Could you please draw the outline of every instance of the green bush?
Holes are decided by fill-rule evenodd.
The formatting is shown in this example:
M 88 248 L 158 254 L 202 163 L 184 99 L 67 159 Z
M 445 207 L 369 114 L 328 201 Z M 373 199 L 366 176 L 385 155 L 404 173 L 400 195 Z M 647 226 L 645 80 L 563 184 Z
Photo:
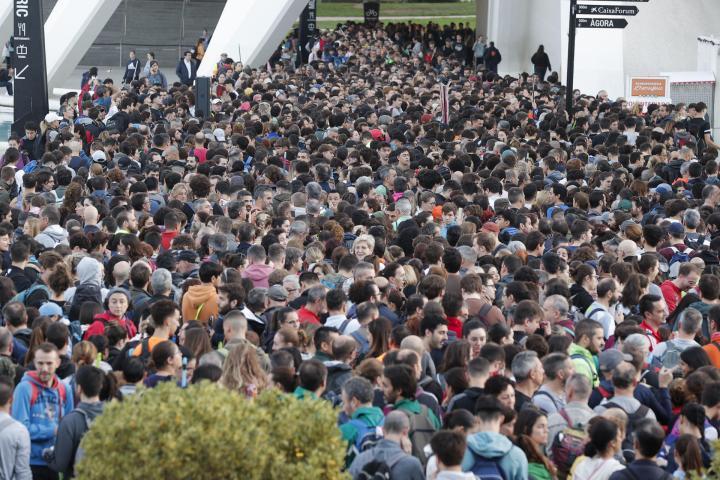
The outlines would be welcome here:
M 344 456 L 344 450 L 336 422 L 336 412 L 323 401 L 300 400 L 269 390 L 251 402 L 240 395 L 206 382 L 183 390 L 168 383 L 123 401 L 110 403 L 103 414 L 98 417 L 83 440 L 84 457 L 76 467 L 77 478 L 89 480 L 115 478 L 131 479 L 200 480 L 233 479 L 323 479 L 332 480 L 346 478 L 340 471 Z

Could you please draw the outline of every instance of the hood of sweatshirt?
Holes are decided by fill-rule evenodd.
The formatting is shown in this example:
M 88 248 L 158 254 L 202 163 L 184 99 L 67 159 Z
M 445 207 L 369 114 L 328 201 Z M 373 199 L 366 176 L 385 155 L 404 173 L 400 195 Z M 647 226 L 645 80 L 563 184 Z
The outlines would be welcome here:
M 56 242 L 59 243 L 65 240 L 68 236 L 68 232 L 63 228 L 59 225 L 50 225 L 46 227 L 40 235 L 46 235 Z
M 83 411 L 87 415 L 89 420 L 92 421 L 103 412 L 104 406 L 104 402 L 98 402 L 92 403 L 84 402 L 80 402 L 76 408 Z
M 186 293 L 184 297 L 188 299 L 192 308 L 195 309 L 199 308 L 201 304 L 207 303 L 210 298 L 216 295 L 216 288 L 212 285 L 196 285 L 190 287 Z
M 84 257 L 79 263 L 77 267 L 77 272 L 80 284 L 93 284 L 98 286 L 102 286 L 102 266 L 98 261 L 90 257 Z
M 245 276 L 254 282 L 259 281 L 266 280 L 269 276 L 274 270 L 274 268 L 268 265 L 264 264 L 253 264 L 248 267 L 244 270 Z
M 505 456 L 511 449 L 513 445 L 509 439 L 503 435 L 493 432 L 479 432 L 467 437 L 467 445 L 470 450 L 480 456 L 490 459 L 499 458 Z

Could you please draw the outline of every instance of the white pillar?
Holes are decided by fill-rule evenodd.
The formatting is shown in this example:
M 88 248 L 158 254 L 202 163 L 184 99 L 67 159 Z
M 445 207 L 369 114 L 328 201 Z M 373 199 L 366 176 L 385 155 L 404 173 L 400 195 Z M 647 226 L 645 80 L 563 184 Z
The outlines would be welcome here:
M 12 0 L 0 0 L 0 50 L 2 50 L 2 46 L 7 42 L 12 35 L 13 31 L 13 4 Z
M 215 65 L 223 52 L 230 57 L 252 67 L 259 67 L 265 64 L 297 19 L 307 3 L 307 0 L 245 0 L 241 1 L 227 1 L 202 62 L 198 69 L 198 76 L 211 76 Z
M 51 93 L 53 88 L 60 85 L 73 71 L 120 4 L 122 0 L 85 0 L 81 2 L 74 0 L 58 0 L 45 24 L 45 42 L 48 86 Z M 64 41 L 57 41 L 58 32 L 63 32 L 61 36 Z

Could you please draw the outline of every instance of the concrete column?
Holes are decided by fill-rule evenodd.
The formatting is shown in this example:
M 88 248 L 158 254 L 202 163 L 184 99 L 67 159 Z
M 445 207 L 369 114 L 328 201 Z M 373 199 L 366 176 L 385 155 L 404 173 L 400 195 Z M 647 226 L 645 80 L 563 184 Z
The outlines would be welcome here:
M 13 31 L 13 5 L 12 0 L 0 0 L 0 52 L 5 42 L 7 42 L 12 35 Z
M 80 4 L 75 0 L 59 0 L 53 9 L 45 24 L 45 39 L 48 87 L 50 91 L 55 87 L 60 85 L 73 71 L 120 4 L 122 0 L 86 0 Z M 63 41 L 56 41 L 58 32 L 63 32 Z
M 490 0 L 476 0 L 476 37 L 482 36 L 487 37 L 488 32 L 489 20 L 489 16 Z
M 211 76 L 216 63 L 223 52 L 232 58 L 252 67 L 259 67 L 265 64 L 297 19 L 307 3 L 307 0 L 274 0 L 271 8 L 267 1 L 259 0 L 227 1 L 205 55 L 198 69 L 198 76 Z

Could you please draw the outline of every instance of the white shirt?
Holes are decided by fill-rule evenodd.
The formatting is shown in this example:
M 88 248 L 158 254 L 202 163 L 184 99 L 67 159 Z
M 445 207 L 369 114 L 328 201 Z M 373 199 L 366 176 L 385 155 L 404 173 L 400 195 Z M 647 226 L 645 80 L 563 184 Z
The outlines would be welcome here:
M 327 317 L 325 324 L 325 326 L 332 327 L 340 329 L 342 325 L 347 319 L 346 315 L 332 315 Z M 360 328 L 360 323 L 355 319 L 351 319 L 347 324 L 344 330 L 340 331 L 340 334 L 345 335 L 349 335 Z
M 188 73 L 188 77 L 192 77 L 192 62 L 187 60 L 184 60 L 184 63 Z

